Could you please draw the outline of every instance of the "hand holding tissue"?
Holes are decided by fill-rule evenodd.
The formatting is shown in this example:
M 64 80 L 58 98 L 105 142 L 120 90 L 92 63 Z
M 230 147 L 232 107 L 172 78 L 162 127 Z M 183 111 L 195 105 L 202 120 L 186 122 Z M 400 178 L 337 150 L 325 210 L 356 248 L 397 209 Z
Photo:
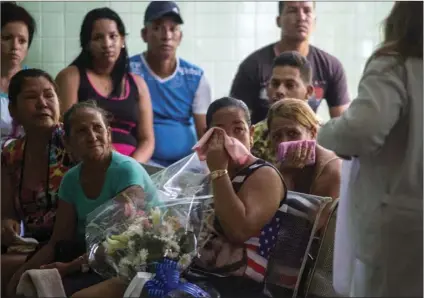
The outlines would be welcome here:
M 284 166 L 298 167 L 302 168 L 302 167 L 315 164 L 316 140 L 303 140 L 301 141 L 297 141 L 283 142 L 278 146 L 277 157 L 277 161 L 280 162 Z
M 249 151 L 240 141 L 235 138 L 228 136 L 223 129 L 215 127 L 208 130 L 198 142 L 192 149 L 197 153 L 200 160 L 202 161 L 206 160 L 209 146 L 209 142 L 214 133 L 217 133 L 218 131 L 222 131 L 224 136 L 224 147 L 231 160 L 239 165 L 244 165 L 248 160 L 251 155 Z

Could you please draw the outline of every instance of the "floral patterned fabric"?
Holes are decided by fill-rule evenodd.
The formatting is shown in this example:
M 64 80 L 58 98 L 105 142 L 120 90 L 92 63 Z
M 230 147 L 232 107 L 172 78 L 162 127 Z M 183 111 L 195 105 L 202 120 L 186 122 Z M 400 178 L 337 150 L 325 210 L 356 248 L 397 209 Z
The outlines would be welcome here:
M 265 120 L 256 124 L 255 126 L 253 140 L 254 138 L 254 143 L 251 152 L 254 156 L 269 162 L 274 165 L 276 164 L 276 155 L 272 149 L 270 143 L 268 136 L 269 132 L 267 125 L 267 121 Z
M 11 180 L 12 186 L 15 209 L 17 214 L 24 223 L 26 237 L 33 237 L 40 241 L 46 241 L 50 238 L 53 228 L 57 205 L 57 194 L 62 179 L 67 170 L 74 165 L 64 148 L 63 135 L 63 131 L 61 126 L 57 126 L 52 134 L 49 155 L 49 164 L 47 165 L 49 170 L 48 177 L 48 190 L 46 194 L 47 182 L 47 171 L 45 179 L 36 189 L 28 189 L 24 187 L 20 190 L 20 185 L 24 154 L 24 150 L 26 141 L 25 137 L 21 137 L 10 142 L 2 151 L 2 166 L 6 169 L 6 173 L 1 174 L 8 174 Z

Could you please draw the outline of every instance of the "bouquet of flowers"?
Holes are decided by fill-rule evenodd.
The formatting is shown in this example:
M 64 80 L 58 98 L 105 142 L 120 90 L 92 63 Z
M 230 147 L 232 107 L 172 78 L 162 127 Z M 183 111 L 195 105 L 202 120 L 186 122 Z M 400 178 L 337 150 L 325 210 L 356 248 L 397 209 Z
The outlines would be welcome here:
M 207 166 L 194 154 L 155 174 L 151 177 L 157 189 L 157 193 L 148 195 L 139 187 L 131 187 L 122 192 L 113 199 L 96 209 L 87 217 L 86 234 L 86 241 L 91 268 L 104 277 L 109 278 L 118 276 L 128 281 L 132 280 L 138 272 L 148 272 L 156 274 L 154 279 L 146 283 L 145 287 L 151 290 L 150 293 L 169 292 L 169 289 L 178 289 L 180 272 L 188 267 L 198 252 L 198 244 L 204 217 L 212 210 L 207 210 L 212 196 Z

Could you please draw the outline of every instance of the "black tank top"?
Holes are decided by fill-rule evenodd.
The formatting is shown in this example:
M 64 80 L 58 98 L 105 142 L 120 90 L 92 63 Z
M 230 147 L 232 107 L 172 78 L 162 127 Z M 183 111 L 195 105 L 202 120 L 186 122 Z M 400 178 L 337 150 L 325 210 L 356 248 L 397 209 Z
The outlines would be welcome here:
M 280 202 L 279 207 L 281 207 L 285 200 L 287 196 L 287 187 L 285 182 L 282 176 L 276 167 L 270 163 L 266 161 L 258 158 L 255 162 L 239 171 L 235 176 L 231 178 L 233 188 L 236 194 L 239 192 L 242 186 L 249 176 L 253 174 L 258 169 L 263 167 L 268 166 L 274 169 L 280 177 L 282 182 L 284 186 L 285 191 L 282 199 Z M 221 233 L 224 234 L 224 232 L 219 222 L 218 218 L 215 218 L 214 224 L 214 228 Z
M 112 143 L 117 151 L 125 155 L 130 155 L 135 149 L 138 143 L 137 129 L 139 121 L 139 107 L 138 109 L 139 95 L 138 88 L 132 75 L 133 74 L 127 74 L 125 78 L 124 91 L 124 95 L 120 97 L 105 97 L 99 94 L 88 78 L 87 71 L 88 70 L 78 67 L 80 78 L 80 85 L 78 91 L 78 101 L 81 102 L 89 100 L 94 100 L 98 106 L 102 108 L 108 112 L 112 118 L 110 123 L 112 132 Z

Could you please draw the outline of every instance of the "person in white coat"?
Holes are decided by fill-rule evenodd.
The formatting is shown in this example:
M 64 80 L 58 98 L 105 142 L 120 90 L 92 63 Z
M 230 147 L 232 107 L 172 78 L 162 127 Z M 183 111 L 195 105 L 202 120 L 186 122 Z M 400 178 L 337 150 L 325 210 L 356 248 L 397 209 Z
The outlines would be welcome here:
M 359 161 L 359 172 L 350 178 L 349 184 L 348 224 L 346 231 L 350 237 L 351 249 L 346 258 L 353 260 L 344 262 L 345 268 L 335 268 L 335 271 L 347 270 L 345 276 L 350 276 L 348 296 L 353 297 L 423 297 L 423 2 L 411 2 L 396 2 L 385 22 L 385 36 L 382 44 L 369 59 L 358 87 L 358 95 L 343 115 L 328 122 L 320 129 L 317 142 L 341 156 L 354 157 Z M 339 229 L 336 238 L 344 233 Z

